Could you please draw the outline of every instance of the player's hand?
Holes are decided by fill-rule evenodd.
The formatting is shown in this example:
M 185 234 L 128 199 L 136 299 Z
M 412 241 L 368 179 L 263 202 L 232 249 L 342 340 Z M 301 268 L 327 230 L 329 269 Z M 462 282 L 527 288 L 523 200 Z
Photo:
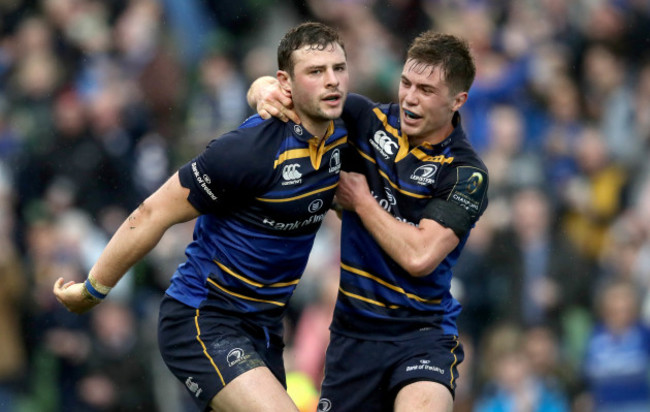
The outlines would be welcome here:
M 250 106 L 256 109 L 257 113 L 264 119 L 268 119 L 271 117 L 275 117 L 285 122 L 289 120 L 299 124 L 301 119 L 293 109 L 293 103 L 291 95 L 282 90 L 278 81 L 274 78 L 267 76 L 257 80 L 252 84 L 248 94 L 248 101 Z
M 58 301 L 71 312 L 79 314 L 86 312 L 101 302 L 101 300 L 95 298 L 86 291 L 83 283 L 77 283 L 73 281 L 70 281 L 64 284 L 64 278 L 60 278 L 54 283 L 53 292 Z
M 353 211 L 360 207 L 367 201 L 374 201 L 365 176 L 361 174 L 352 172 L 341 172 L 339 183 L 336 194 L 336 203 L 345 209 L 352 210 Z

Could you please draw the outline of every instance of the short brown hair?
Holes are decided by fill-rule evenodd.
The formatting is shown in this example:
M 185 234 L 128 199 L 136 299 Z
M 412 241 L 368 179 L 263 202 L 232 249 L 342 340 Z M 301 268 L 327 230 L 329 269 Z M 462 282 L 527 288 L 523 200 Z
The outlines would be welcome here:
M 309 45 L 318 50 L 323 50 L 330 45 L 338 44 L 345 51 L 344 44 L 337 31 L 330 27 L 324 24 L 315 22 L 305 22 L 291 29 L 285 34 L 281 40 L 277 50 L 278 66 L 279 70 L 287 71 L 293 77 L 294 63 L 292 57 L 292 53 L 305 45 Z
M 453 94 L 460 92 L 468 92 L 474 80 L 476 73 L 476 69 L 474 59 L 467 41 L 456 36 L 448 34 L 439 33 L 432 31 L 426 31 L 415 38 L 408 50 L 407 55 L 407 60 L 413 60 L 413 64 L 422 68 L 429 67 L 440 67 L 444 76 L 444 80 Z

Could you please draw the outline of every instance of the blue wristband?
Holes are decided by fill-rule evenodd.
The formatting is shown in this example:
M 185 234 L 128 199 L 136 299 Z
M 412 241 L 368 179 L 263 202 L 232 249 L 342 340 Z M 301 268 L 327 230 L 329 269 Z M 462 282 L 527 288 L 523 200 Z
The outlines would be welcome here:
M 89 279 L 85 279 L 84 285 L 87 291 L 94 297 L 100 300 L 103 300 L 107 295 L 100 292 L 93 286 Z

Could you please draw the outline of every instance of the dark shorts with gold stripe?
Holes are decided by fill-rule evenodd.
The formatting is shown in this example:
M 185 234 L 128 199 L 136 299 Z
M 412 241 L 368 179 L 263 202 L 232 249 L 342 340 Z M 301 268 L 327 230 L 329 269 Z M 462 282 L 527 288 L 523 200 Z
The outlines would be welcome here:
M 286 379 L 282 356 L 283 346 L 282 338 L 266 332 L 263 328 L 248 324 L 232 316 L 210 310 L 194 309 L 166 295 L 160 305 L 158 329 L 158 339 L 160 352 L 164 361 L 173 374 L 183 383 L 201 411 L 208 410 L 211 399 L 224 387 L 238 376 L 252 369 L 263 366 L 268 368 L 286 388 Z
M 384 341 L 364 340 L 346 336 L 332 332 L 329 346 L 327 350 L 325 376 L 322 386 L 318 412 L 384 411 L 392 412 L 396 395 L 405 386 L 416 381 L 431 381 L 447 386 L 453 397 L 458 377 L 457 366 L 462 362 L 464 355 L 462 346 L 456 336 L 428 333 L 408 340 Z

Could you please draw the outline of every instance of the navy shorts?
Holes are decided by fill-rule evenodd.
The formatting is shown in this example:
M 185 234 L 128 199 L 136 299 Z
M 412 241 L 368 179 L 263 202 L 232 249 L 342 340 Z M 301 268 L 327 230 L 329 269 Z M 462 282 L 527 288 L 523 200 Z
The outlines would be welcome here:
M 354 338 L 332 332 L 326 355 L 325 377 L 322 386 L 318 412 L 393 411 L 395 397 L 401 388 L 416 381 L 430 381 L 437 382 L 448 388 L 453 397 L 458 377 L 457 366 L 461 363 L 464 357 L 463 349 L 457 337 L 449 335 L 428 334 L 411 339 L 398 341 L 373 341 Z
M 284 345 L 281 337 L 267 334 L 263 328 L 253 326 L 232 316 L 205 309 L 194 309 L 166 295 L 160 305 L 158 332 L 159 349 L 163 359 L 169 369 L 185 386 L 201 411 L 208 410 L 211 399 L 224 387 L 238 376 L 252 369 L 263 366 L 267 367 L 286 388 L 286 378 L 282 354 Z

